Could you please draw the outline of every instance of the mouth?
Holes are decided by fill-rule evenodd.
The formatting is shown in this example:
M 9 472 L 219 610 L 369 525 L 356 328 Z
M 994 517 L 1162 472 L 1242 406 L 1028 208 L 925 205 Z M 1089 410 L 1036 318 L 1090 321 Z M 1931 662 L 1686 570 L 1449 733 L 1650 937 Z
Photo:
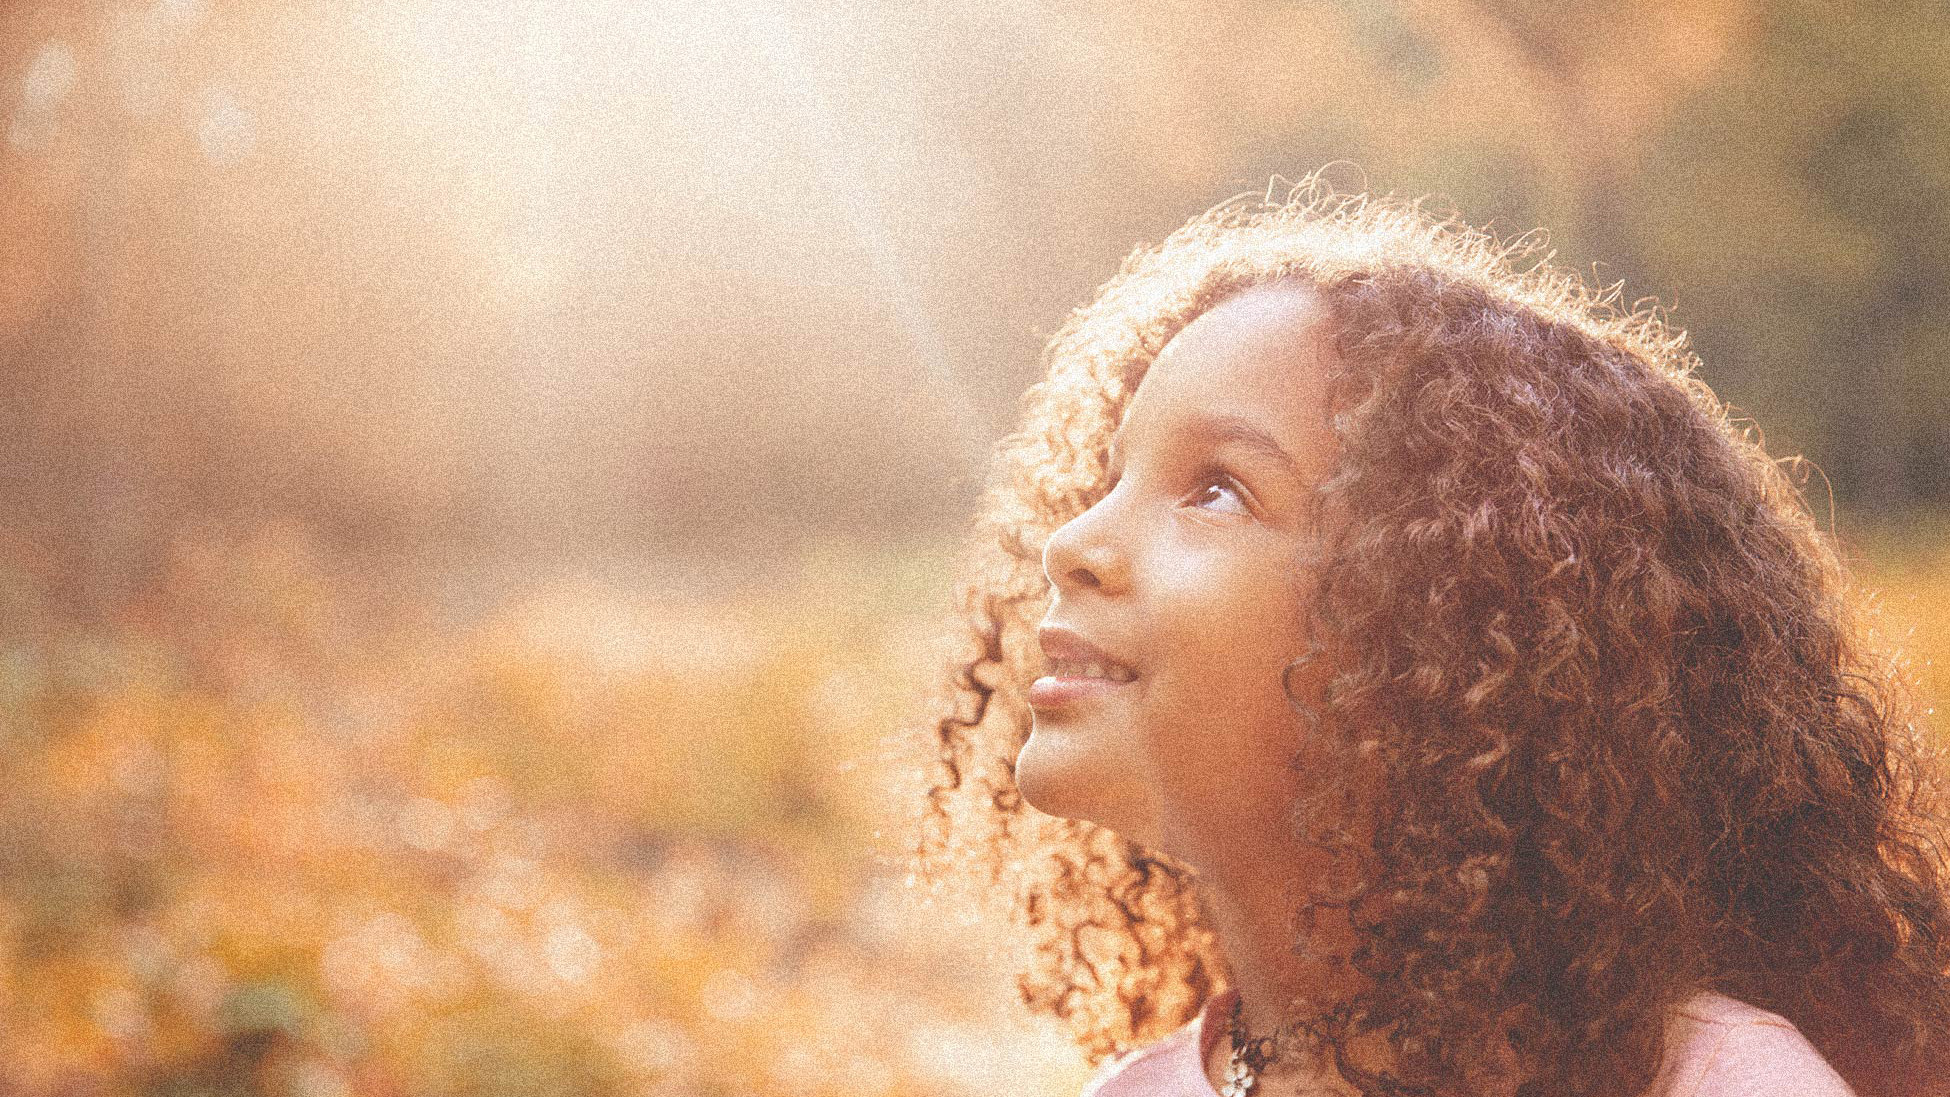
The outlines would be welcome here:
M 1049 660 L 1047 673 L 1033 682 L 1027 692 L 1027 701 L 1032 709 L 1045 712 L 1066 708 L 1090 699 L 1106 697 L 1128 688 L 1137 678 L 1136 673 L 1121 664 L 1073 660 Z
M 1048 660 L 1048 677 L 1059 679 L 1099 679 L 1115 683 L 1128 683 L 1137 677 L 1136 672 L 1121 664 L 1109 661 L 1062 658 Z
M 1030 686 L 1027 699 L 1032 708 L 1042 710 L 1063 707 L 1086 698 L 1108 694 L 1127 687 L 1138 678 L 1137 672 L 1073 629 L 1050 623 L 1039 628 L 1038 638 L 1045 655 L 1045 673 Z

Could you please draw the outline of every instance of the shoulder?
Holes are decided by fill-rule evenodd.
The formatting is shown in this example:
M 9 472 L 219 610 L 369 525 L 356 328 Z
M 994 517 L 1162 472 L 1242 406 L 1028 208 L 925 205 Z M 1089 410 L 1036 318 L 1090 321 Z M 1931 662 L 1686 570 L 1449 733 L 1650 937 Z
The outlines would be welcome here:
M 1205 1074 L 1206 1028 L 1215 1010 L 1229 1008 L 1230 990 L 1209 1000 L 1192 1020 L 1156 1042 L 1118 1056 L 1101 1066 L 1083 1089 L 1079 1097 L 1215 1097 Z
M 1160 1075 L 1171 1075 L 1172 1046 L 1175 1035 L 1159 1042 L 1122 1054 L 1103 1064 L 1081 1091 L 1080 1097 L 1147 1097 L 1160 1091 Z
M 1187 1084 L 1194 1074 L 1203 1081 L 1203 1067 L 1196 1050 L 1197 1042 L 1191 1035 L 1191 1027 L 1187 1026 L 1152 1044 L 1123 1054 L 1104 1064 L 1084 1087 L 1079 1097 L 1191 1097 L 1197 1090 L 1187 1090 Z
M 1855 1097 L 1851 1089 L 1792 1023 L 1778 1015 L 1721 994 L 1702 991 L 1676 1009 L 1668 1029 L 1668 1047 L 1660 1075 L 1647 1097 Z

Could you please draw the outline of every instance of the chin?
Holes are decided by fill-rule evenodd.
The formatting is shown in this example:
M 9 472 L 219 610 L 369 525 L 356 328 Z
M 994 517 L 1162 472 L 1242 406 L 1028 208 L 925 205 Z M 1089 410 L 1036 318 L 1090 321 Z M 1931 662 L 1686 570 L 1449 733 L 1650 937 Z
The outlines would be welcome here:
M 1017 756 L 1015 767 L 1016 784 L 1025 802 L 1034 809 L 1048 815 L 1077 820 L 1095 821 L 1095 813 L 1089 810 L 1088 790 L 1094 785 L 1086 760 L 1078 757 L 1071 744 L 1045 730 L 1033 730 Z
M 1042 814 L 1101 825 L 1123 832 L 1131 812 L 1120 809 L 1118 791 L 1106 775 L 1121 772 L 1119 767 L 1102 758 L 1093 758 L 1080 751 L 1065 737 L 1034 729 L 1015 759 L 1015 782 L 1024 802 Z
M 1024 801 L 1033 808 L 1045 814 L 1068 817 L 1063 808 L 1062 782 L 1053 778 L 1054 760 L 1048 757 L 1047 735 L 1033 730 L 1017 755 L 1014 768 L 1016 785 Z

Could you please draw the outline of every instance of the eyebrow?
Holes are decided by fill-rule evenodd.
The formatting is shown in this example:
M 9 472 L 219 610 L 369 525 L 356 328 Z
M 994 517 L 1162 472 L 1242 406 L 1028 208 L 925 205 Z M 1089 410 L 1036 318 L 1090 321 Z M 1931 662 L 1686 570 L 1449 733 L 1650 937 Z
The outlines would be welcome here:
M 1236 414 L 1202 414 L 1194 417 L 1185 429 L 1187 433 L 1219 445 L 1230 445 L 1272 460 L 1296 477 L 1300 475 L 1299 463 L 1270 433 L 1250 420 Z M 1109 444 L 1109 461 L 1114 466 L 1118 464 L 1122 428 L 1113 434 Z

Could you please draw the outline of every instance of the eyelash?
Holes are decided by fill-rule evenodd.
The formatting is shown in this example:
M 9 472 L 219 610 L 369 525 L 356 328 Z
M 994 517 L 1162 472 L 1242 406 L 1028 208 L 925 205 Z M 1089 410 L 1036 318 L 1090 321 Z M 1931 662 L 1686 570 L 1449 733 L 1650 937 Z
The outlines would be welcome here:
M 1214 466 L 1200 471 L 1197 476 L 1198 489 L 1194 494 L 1194 498 L 1210 488 L 1218 487 L 1230 490 L 1238 499 L 1243 509 L 1251 509 L 1247 505 L 1247 494 L 1234 478 Z
M 1214 487 L 1221 487 L 1232 491 L 1245 509 L 1251 510 L 1247 493 L 1237 480 L 1216 466 L 1207 466 L 1196 473 L 1195 480 L 1199 491 Z M 1121 474 L 1111 474 L 1102 488 L 1102 493 L 1107 495 L 1121 481 Z

